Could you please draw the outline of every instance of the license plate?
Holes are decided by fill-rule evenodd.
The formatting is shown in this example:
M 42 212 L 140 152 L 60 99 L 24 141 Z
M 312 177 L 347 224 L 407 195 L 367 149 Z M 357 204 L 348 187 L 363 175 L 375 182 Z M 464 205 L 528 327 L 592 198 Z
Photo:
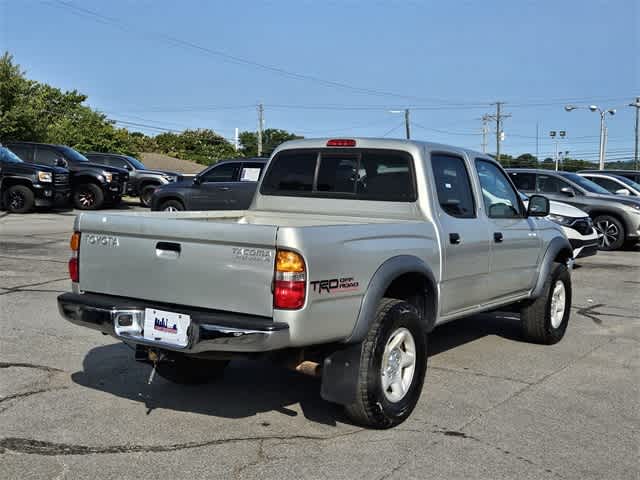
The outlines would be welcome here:
M 143 335 L 145 339 L 153 341 L 159 341 L 183 347 L 187 346 L 188 340 L 187 331 L 191 321 L 189 315 L 147 308 L 145 310 L 144 331 Z

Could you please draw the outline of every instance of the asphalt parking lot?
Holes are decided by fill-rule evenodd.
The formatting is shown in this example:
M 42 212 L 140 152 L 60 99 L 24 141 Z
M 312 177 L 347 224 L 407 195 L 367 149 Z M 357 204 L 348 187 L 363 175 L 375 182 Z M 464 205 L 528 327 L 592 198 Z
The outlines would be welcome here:
M 319 399 L 319 381 L 265 363 L 233 362 L 220 383 L 195 387 L 175 386 L 158 377 L 148 386 L 149 367 L 134 362 L 132 350 L 115 340 L 63 321 L 57 312 L 55 297 L 70 288 L 67 278 L 68 241 L 75 212 L 6 215 L 0 211 L 0 479 L 127 478 L 289 478 L 376 479 L 394 478 L 573 479 L 634 479 L 640 477 L 640 250 L 604 253 L 579 261 L 573 275 L 573 310 L 568 332 L 562 343 L 549 347 L 520 342 L 517 316 L 510 314 L 481 315 L 442 326 L 429 339 L 430 357 L 424 394 L 413 416 L 397 428 L 384 431 L 363 430 L 347 423 L 337 408 Z

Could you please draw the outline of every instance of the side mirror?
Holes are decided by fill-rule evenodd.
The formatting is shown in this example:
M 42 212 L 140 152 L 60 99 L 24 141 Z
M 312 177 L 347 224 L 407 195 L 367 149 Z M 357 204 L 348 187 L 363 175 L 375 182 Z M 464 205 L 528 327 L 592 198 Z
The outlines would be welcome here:
M 68 165 L 66 160 L 62 158 L 57 158 L 55 161 L 55 166 L 62 167 L 67 167 Z
M 200 185 L 201 183 L 201 178 L 199 176 L 195 176 L 193 179 L 193 184 L 196 185 Z
M 133 169 L 133 167 L 131 165 L 127 164 L 126 163 L 125 167 L 128 171 L 132 171 Z
M 545 217 L 549 215 L 550 208 L 550 204 L 549 200 L 545 197 L 540 195 L 531 195 L 529 199 L 527 211 L 527 217 Z
M 615 191 L 615 192 L 616 195 L 620 195 L 629 196 L 631 192 L 627 189 L 626 188 L 622 188 Z
M 575 195 L 575 191 L 570 187 L 562 187 L 561 190 L 561 192 L 565 195 L 569 197 L 574 197 Z

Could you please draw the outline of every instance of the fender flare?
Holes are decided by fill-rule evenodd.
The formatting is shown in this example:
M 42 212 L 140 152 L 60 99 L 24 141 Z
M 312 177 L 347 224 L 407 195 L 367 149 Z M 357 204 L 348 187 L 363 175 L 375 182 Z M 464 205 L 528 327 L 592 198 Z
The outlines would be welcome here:
M 530 298 L 538 298 L 543 292 L 545 282 L 550 273 L 557 258 L 560 256 L 565 263 L 569 260 L 573 258 L 573 251 L 569 242 L 565 237 L 558 236 L 552 239 L 543 256 L 538 273 L 536 284 L 533 289 Z
M 400 255 L 386 260 L 377 270 L 372 277 L 362 300 L 356 323 L 349 337 L 343 343 L 358 343 L 364 339 L 372 323 L 380 300 L 393 281 L 401 275 L 409 273 L 418 273 L 425 277 L 432 292 L 425 306 L 426 331 L 430 332 L 434 328 L 438 307 L 438 292 L 435 277 L 430 267 L 418 257 L 410 255 Z
M 104 175 L 88 169 L 82 169 L 84 170 L 79 170 L 72 173 L 72 181 L 73 185 L 77 185 L 82 184 L 86 182 L 81 181 L 80 177 L 82 177 L 92 180 L 88 183 L 94 183 L 98 184 L 102 188 L 106 183 Z

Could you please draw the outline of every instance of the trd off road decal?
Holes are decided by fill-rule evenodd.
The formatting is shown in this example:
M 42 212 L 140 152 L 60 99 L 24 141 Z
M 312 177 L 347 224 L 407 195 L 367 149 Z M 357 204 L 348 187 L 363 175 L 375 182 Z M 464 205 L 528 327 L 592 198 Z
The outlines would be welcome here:
M 314 293 L 323 294 L 330 293 L 349 292 L 358 290 L 359 282 L 352 277 L 340 277 L 342 278 L 337 278 L 315 281 L 310 281 L 310 284 Z

